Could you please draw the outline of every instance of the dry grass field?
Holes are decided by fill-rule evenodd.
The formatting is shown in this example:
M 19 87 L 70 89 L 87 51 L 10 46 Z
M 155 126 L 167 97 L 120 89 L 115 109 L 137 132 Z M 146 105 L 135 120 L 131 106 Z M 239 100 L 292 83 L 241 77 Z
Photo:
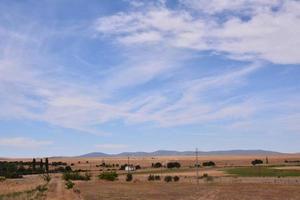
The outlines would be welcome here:
M 207 174 L 213 179 L 207 180 L 203 178 L 199 180 L 199 185 L 197 185 L 195 162 L 195 157 L 191 156 L 145 157 L 130 157 L 129 164 L 140 165 L 142 169 L 132 172 L 133 176 L 133 182 L 126 182 L 126 171 L 117 169 L 120 167 L 98 167 L 103 162 L 112 165 L 121 165 L 127 163 L 127 157 L 81 158 L 50 158 L 50 162 L 66 162 L 74 170 L 78 169 L 91 171 L 92 177 L 90 181 L 73 181 L 75 184 L 74 188 L 68 190 L 65 185 L 66 181 L 62 179 L 62 174 L 51 174 L 51 180 L 47 185 L 47 190 L 37 198 L 37 195 L 14 195 L 4 198 L 5 195 L 25 191 L 32 190 L 38 186 L 46 183 L 39 175 L 28 175 L 21 179 L 10 179 L 0 182 L 0 199 L 40 199 L 49 200 L 64 199 L 68 200 L 79 199 L 93 200 L 100 199 L 150 199 L 190 199 L 227 200 L 254 199 L 258 200 L 263 199 L 288 199 L 293 200 L 300 199 L 300 176 L 296 175 L 300 172 L 300 167 L 290 163 L 285 163 L 285 160 L 300 160 L 300 154 L 289 154 L 285 155 L 278 155 L 268 156 L 269 163 L 273 170 L 281 170 L 289 172 L 297 172 L 295 176 L 280 177 L 274 176 L 264 177 L 264 175 L 259 177 L 253 176 L 247 177 L 227 173 L 229 169 L 248 169 L 253 159 L 260 159 L 264 160 L 265 156 L 252 155 L 246 156 L 199 156 L 200 163 L 207 161 L 214 161 L 217 167 L 201 167 L 199 171 L 200 176 Z M 151 163 L 160 162 L 164 164 L 170 161 L 175 161 L 180 162 L 182 168 L 176 169 L 171 169 L 161 168 L 157 169 L 151 168 Z M 96 177 L 103 171 L 110 171 L 114 169 L 119 175 L 117 181 L 108 181 L 100 180 Z M 180 181 L 167 183 L 162 179 L 166 176 L 180 176 Z M 149 174 L 160 175 L 162 180 L 156 181 L 147 181 Z M 30 159 L 24 160 L 22 161 L 30 161 Z

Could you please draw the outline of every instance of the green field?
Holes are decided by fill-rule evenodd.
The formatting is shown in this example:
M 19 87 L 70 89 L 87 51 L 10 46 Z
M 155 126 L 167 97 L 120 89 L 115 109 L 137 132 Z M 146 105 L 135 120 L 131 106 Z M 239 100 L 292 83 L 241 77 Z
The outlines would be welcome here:
M 255 166 L 257 167 L 246 167 L 232 168 L 224 170 L 227 174 L 240 176 L 245 177 L 279 177 L 296 176 L 300 176 L 300 170 L 288 170 L 276 169 L 269 167 Z

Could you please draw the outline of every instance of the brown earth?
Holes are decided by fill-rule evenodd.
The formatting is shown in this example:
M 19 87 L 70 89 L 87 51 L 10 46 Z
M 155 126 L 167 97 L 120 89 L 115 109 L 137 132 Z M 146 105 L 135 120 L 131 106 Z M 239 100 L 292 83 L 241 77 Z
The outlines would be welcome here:
M 178 199 L 187 200 L 248 200 L 264 200 L 262 199 L 271 200 L 293 200 L 300 199 L 300 194 L 299 185 L 262 184 L 258 183 L 254 184 L 248 183 L 210 183 L 198 185 L 184 182 L 178 183 L 150 182 L 137 182 L 133 183 L 117 182 L 94 181 L 92 182 L 82 182 L 78 183 L 78 186 L 84 199 L 93 200 L 109 199 L 114 200 L 126 199 L 127 200 L 155 200 L 159 199 L 170 200 Z

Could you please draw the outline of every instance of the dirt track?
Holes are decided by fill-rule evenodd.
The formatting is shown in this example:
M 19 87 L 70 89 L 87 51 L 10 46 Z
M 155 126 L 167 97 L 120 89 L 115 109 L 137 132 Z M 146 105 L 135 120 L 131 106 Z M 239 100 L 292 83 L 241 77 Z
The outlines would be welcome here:
M 80 200 L 81 198 L 79 194 L 74 193 L 72 189 L 68 190 L 65 188 L 64 179 L 63 181 L 60 175 L 56 175 L 52 177 L 52 179 L 49 184 L 47 195 L 47 200 Z

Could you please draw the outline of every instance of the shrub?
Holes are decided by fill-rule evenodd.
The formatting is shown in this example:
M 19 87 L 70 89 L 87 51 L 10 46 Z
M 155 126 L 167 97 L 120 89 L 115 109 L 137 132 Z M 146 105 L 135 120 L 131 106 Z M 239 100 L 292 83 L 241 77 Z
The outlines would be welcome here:
M 172 180 L 172 176 L 165 176 L 164 181 L 167 182 L 171 182 Z
M 118 175 L 116 172 L 104 172 L 99 175 L 98 176 L 99 179 L 112 181 L 117 180 L 115 179 L 119 176 Z
M 66 188 L 69 189 L 74 188 L 72 187 L 76 184 L 74 183 L 70 180 L 68 180 L 65 184 Z
M 45 181 L 50 182 L 51 178 L 52 177 L 48 174 L 45 174 L 41 175 L 44 180 Z
M 126 181 L 128 182 L 132 181 L 133 177 L 133 175 L 129 173 L 128 173 L 126 177 Z
M 253 160 L 251 163 L 254 167 L 256 164 L 263 164 L 263 161 L 258 159 Z
M 72 171 L 72 168 L 70 166 L 66 166 L 65 169 L 65 171 Z
M 91 175 L 87 173 L 84 175 L 82 175 L 78 172 L 65 172 L 63 175 L 63 179 L 67 181 L 70 180 L 90 180 Z
M 3 176 L 0 176 L 0 182 L 2 182 L 6 180 L 7 179 Z
M 127 166 L 127 164 L 123 164 L 125 165 L 121 165 L 119 169 L 120 170 L 125 170 L 125 169 Z
M 180 177 L 178 176 L 174 176 L 173 178 L 174 182 L 176 182 L 180 180 Z
M 48 188 L 47 189 L 46 185 L 40 185 L 36 187 L 36 190 L 40 192 L 43 192 L 47 190 Z
M 206 166 L 215 166 L 215 163 L 213 161 L 209 161 L 207 162 L 203 162 L 203 164 L 201 165 Z
M 155 168 L 161 168 L 162 166 L 163 165 L 159 162 L 155 162 L 157 163 L 152 163 L 152 167 Z
M 155 180 L 155 176 L 150 174 L 148 177 L 148 181 L 154 181 Z
M 168 162 L 167 164 L 167 168 L 171 168 L 169 169 L 176 168 L 180 168 L 181 166 L 179 162 Z
M 135 168 L 137 170 L 141 169 L 141 166 L 140 165 L 136 165 Z

